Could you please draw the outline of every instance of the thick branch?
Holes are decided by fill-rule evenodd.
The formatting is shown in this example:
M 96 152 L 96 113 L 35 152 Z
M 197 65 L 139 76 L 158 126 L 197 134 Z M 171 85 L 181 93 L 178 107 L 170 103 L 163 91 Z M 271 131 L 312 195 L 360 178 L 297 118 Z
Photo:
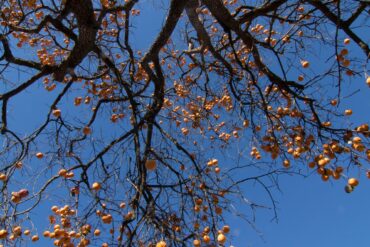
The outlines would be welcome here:
M 58 69 L 54 74 L 54 79 L 57 81 L 63 81 L 64 77 L 68 71 L 74 69 L 77 65 L 81 63 L 84 58 L 94 49 L 95 45 L 95 41 L 98 28 L 98 24 L 95 18 L 93 5 L 91 0 L 69 0 L 67 3 L 66 8 L 69 8 L 72 13 L 76 16 L 79 33 L 78 37 L 74 46 L 69 56 L 66 60 L 61 63 Z M 85 6 L 82 9 L 81 6 Z
M 335 25 L 339 28 L 343 30 L 347 35 L 357 43 L 364 52 L 367 57 L 370 57 L 370 49 L 368 45 L 358 36 L 352 31 L 350 27 L 351 21 L 344 21 L 340 19 L 324 4 L 319 1 L 317 1 L 309 0 L 308 2 L 319 10 Z

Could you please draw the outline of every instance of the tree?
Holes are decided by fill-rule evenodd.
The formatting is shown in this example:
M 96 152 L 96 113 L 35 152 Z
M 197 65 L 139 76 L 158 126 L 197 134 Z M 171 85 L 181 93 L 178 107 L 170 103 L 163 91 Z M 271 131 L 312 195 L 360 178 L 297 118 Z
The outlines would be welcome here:
M 156 37 L 145 50 L 139 50 L 131 39 L 136 30 L 134 24 L 143 7 L 138 0 L 112 1 L 73 0 L 55 1 L 31 0 L 27 1 L 1 0 L 0 22 L 2 95 L 1 130 L 3 144 L 1 148 L 1 205 L 0 238 L 4 246 L 18 246 L 28 241 L 38 241 L 41 234 L 58 246 L 222 246 L 226 243 L 229 230 L 226 217 L 231 200 L 245 196 L 239 186 L 252 180 L 264 189 L 274 207 L 273 190 L 277 177 L 286 173 L 304 173 L 305 166 L 316 170 L 323 180 L 346 180 L 346 192 L 352 192 L 359 182 L 357 178 L 345 175 L 352 169 L 367 172 L 365 164 L 370 158 L 368 123 L 355 124 L 350 121 L 351 109 L 343 111 L 339 105 L 348 93 L 343 92 L 352 80 L 361 80 L 370 85 L 366 70 L 370 50 L 357 26 L 364 30 L 370 4 L 366 1 L 313 1 L 174 0 L 169 1 L 164 22 Z M 35 212 L 41 212 L 52 205 L 48 226 L 44 231 L 34 226 Z M 20 104 L 33 104 L 33 119 L 21 124 L 22 130 L 15 127 L 22 118 Z M 46 98 L 47 106 L 34 103 L 42 97 Z M 228 153 L 231 163 L 221 155 Z M 258 205 L 249 204 L 251 210 Z

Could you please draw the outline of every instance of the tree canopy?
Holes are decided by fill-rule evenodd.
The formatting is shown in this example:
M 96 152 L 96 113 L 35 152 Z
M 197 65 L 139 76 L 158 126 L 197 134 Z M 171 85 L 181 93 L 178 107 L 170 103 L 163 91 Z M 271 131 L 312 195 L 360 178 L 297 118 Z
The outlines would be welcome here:
M 325 181 L 332 180 L 342 184 L 349 194 L 359 185 L 359 177 L 348 176 L 353 169 L 369 177 L 368 164 L 370 157 L 368 123 L 356 123 L 351 120 L 352 108 L 341 108 L 342 100 L 357 96 L 347 88 L 355 81 L 370 85 L 367 64 L 370 54 L 367 35 L 370 6 L 368 1 L 264 0 L 253 1 L 231 0 L 172 0 L 162 4 L 167 10 L 151 17 L 164 19 L 153 40 L 148 40 L 143 28 L 136 25 L 144 9 L 154 8 L 151 1 L 129 0 L 0 0 L 0 43 L 1 119 L 0 178 L 1 182 L 0 221 L 0 240 L 3 246 L 20 246 L 43 237 L 56 246 L 225 246 L 233 242 L 228 236 L 231 227 L 227 221 L 231 202 L 241 197 L 252 211 L 259 206 L 247 200 L 248 195 L 240 186 L 251 181 L 261 187 L 273 209 L 275 205 L 273 194 L 280 175 L 315 173 Z M 135 44 L 135 39 L 146 40 L 148 46 L 143 48 Z M 27 106 L 33 113 L 24 113 Z M 45 221 L 42 227 L 36 225 L 41 221 Z

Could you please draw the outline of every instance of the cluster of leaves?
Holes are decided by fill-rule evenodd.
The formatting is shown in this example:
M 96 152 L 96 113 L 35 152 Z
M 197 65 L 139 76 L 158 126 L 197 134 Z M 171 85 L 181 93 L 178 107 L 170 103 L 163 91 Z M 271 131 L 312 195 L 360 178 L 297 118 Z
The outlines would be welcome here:
M 49 223 L 42 236 L 53 240 L 55 246 L 190 246 L 224 246 L 230 229 L 223 217 L 229 211 L 231 200 L 245 196 L 239 186 L 249 181 L 257 182 L 266 192 L 274 206 L 271 188 L 280 174 L 295 173 L 305 167 L 316 170 L 323 180 L 346 180 L 346 191 L 351 192 L 359 183 L 358 178 L 347 178 L 346 171 L 353 167 L 368 174 L 366 165 L 370 159 L 368 123 L 354 124 L 349 120 L 353 110 L 341 111 L 339 105 L 344 97 L 342 90 L 351 80 L 363 80 L 370 86 L 370 79 L 363 70 L 370 55 L 370 48 L 352 26 L 362 25 L 369 13 L 369 4 L 365 1 L 344 1 L 286 0 L 254 1 L 250 5 L 240 0 L 170 0 L 163 25 L 155 38 L 144 51 L 133 44 L 134 22 L 140 17 L 143 6 L 136 0 L 75 0 L 55 1 L 32 0 L 26 1 L 0 0 L 0 70 L 2 89 L 1 131 L 3 143 L 0 151 L 1 167 L 0 239 L 6 247 L 39 239 L 34 215 L 46 206 L 52 206 Z M 41 97 L 46 97 L 47 110 L 34 109 L 34 122 L 42 122 L 34 128 L 16 130 L 17 109 L 9 110 L 12 103 L 23 100 L 32 103 Z M 233 153 L 235 165 L 230 165 L 221 157 L 224 152 Z M 249 158 L 235 148 L 238 144 L 248 148 Z M 249 203 L 252 212 L 257 204 Z

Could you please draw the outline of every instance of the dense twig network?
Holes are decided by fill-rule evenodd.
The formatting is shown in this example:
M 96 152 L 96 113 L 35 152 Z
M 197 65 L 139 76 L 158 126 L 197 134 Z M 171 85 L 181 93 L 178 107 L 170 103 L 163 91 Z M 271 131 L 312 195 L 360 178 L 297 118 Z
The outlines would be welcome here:
M 370 50 L 362 34 L 366 33 L 370 6 L 367 1 L 262 0 L 258 1 L 226 0 L 169 0 L 163 24 L 154 39 L 145 50 L 135 44 L 133 36 L 147 38 L 137 32 L 135 21 L 141 18 L 140 11 L 152 8 L 149 3 L 136 0 L 49 0 L 0 0 L 0 19 L 1 131 L 3 144 L 0 151 L 1 166 L 0 239 L 4 246 L 21 246 L 28 241 L 38 241 L 40 233 L 56 246 L 224 246 L 230 239 L 226 237 L 230 229 L 223 215 L 232 213 L 230 204 L 239 197 L 250 209 L 250 215 L 242 216 L 253 226 L 255 208 L 271 207 L 277 216 L 273 188 L 278 186 L 277 176 L 288 173 L 305 174 L 305 167 L 314 168 L 324 181 L 345 178 L 347 192 L 351 192 L 358 184 L 358 178 L 347 178 L 345 168 L 355 168 L 365 172 L 370 153 L 368 146 L 369 128 L 367 124 L 355 125 L 350 122 L 351 109 L 341 112 L 338 106 L 345 95 L 342 90 L 351 79 L 370 82 L 365 70 Z M 250 199 L 241 186 L 250 182 L 266 194 L 270 205 L 261 205 Z M 35 118 L 27 123 L 18 123 L 19 102 L 32 105 Z M 51 206 L 49 218 L 34 220 L 35 215 Z M 36 103 L 40 98 L 47 99 L 47 110 Z M 351 51 L 357 49 L 360 56 L 353 56 Z M 42 220 L 47 222 L 40 227 L 36 226 Z

